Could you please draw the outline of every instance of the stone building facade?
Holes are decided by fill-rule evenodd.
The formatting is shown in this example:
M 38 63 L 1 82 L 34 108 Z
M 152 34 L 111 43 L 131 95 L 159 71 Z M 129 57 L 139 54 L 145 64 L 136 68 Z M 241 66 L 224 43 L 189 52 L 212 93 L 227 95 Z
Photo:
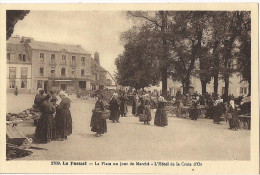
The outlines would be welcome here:
M 79 45 L 71 45 L 55 43 L 36 41 L 32 38 L 26 37 L 18 38 L 20 37 L 11 37 L 7 42 L 7 62 L 9 67 L 12 67 L 11 63 L 16 64 L 17 70 L 27 65 L 28 69 L 27 82 L 27 86 L 28 92 L 36 92 L 38 88 L 43 88 L 47 92 L 52 90 L 56 91 L 63 90 L 75 91 L 79 89 L 90 90 L 105 89 L 107 80 L 106 77 L 107 71 L 100 66 L 99 61 L 99 54 L 96 52 L 93 59 L 90 53 L 86 51 Z M 17 59 L 19 54 L 24 54 L 26 58 L 28 58 L 26 62 L 11 59 L 13 62 L 8 61 L 11 52 L 15 53 Z M 14 81 L 10 81 L 9 69 L 8 72 L 9 77 L 8 80 L 8 85 Z M 19 85 L 20 80 L 16 80 L 16 85 Z M 15 51 L 9 51 L 10 48 L 15 48 Z M 10 74 L 14 74 L 12 68 Z
M 6 59 L 6 63 L 7 67 L 6 71 L 6 76 L 7 80 L 6 85 L 7 92 L 13 92 L 16 85 L 19 91 L 18 92 L 30 93 L 31 91 L 31 78 L 32 80 L 31 71 L 32 66 L 31 58 L 26 47 L 22 44 L 14 42 L 9 42 L 11 43 L 7 43 L 6 48 L 7 46 Z

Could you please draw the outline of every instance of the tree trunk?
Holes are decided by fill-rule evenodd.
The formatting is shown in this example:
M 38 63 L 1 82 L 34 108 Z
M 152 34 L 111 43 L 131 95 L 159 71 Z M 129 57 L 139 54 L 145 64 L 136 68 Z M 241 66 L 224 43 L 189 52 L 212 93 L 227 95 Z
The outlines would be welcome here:
M 185 84 L 183 80 L 182 82 L 183 94 L 185 94 Z
M 190 81 L 189 80 L 185 80 L 182 82 L 183 90 L 183 95 L 188 94 L 190 83 Z
M 203 96 L 207 91 L 206 88 L 207 83 L 205 82 L 207 81 L 201 81 L 202 91 Z
M 162 92 L 163 96 L 165 96 L 167 91 L 167 68 L 161 70 L 162 76 Z
M 219 57 L 217 52 L 218 52 L 219 42 L 217 39 L 214 44 L 213 53 L 213 60 L 214 58 L 213 63 L 214 63 L 213 67 L 214 83 L 214 94 L 217 95 L 218 93 L 218 88 L 219 72 L 219 61 L 220 63 Z
M 218 93 L 218 73 L 219 72 L 215 73 L 214 78 L 214 94 L 217 95 Z
M 225 84 L 224 97 L 224 101 L 226 102 L 228 98 L 229 93 L 228 95 L 229 85 L 229 76 L 226 76 L 224 79 Z
M 162 83 L 162 92 L 163 96 L 165 96 L 167 91 L 167 70 L 168 50 L 167 42 L 166 37 L 167 21 L 167 12 L 165 11 L 160 11 L 160 13 L 162 21 L 161 28 L 162 38 L 163 50 L 163 54 L 164 58 L 161 59 L 161 67 Z

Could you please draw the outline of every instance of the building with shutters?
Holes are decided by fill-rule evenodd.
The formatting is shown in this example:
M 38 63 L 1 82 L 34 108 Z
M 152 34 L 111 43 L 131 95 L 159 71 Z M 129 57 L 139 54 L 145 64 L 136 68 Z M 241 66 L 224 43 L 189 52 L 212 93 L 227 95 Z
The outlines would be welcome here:
M 27 78 L 26 87 L 28 91 L 33 93 L 37 91 L 38 88 L 42 88 L 47 92 L 52 90 L 57 91 L 61 90 L 61 89 L 73 92 L 79 89 L 88 90 L 97 90 L 106 88 L 107 78 L 106 80 L 107 71 L 100 66 L 99 59 L 99 54 L 97 51 L 94 55 L 94 59 L 92 58 L 90 53 L 85 50 L 79 45 L 71 45 L 56 43 L 36 41 L 32 38 L 26 37 L 11 37 L 7 42 L 7 62 L 9 67 L 8 71 L 8 86 L 10 90 L 17 85 L 19 90 L 25 76 L 25 65 L 27 65 Z M 15 64 L 16 70 L 11 63 Z M 19 76 L 23 73 L 23 77 Z
M 19 92 L 30 93 L 31 91 L 31 83 L 32 77 L 31 75 L 32 61 L 27 48 L 17 40 L 12 38 L 8 43 L 7 41 L 6 50 L 6 57 L 7 73 L 6 71 L 7 80 L 6 84 L 7 92 L 14 92 L 14 89 L 17 85 L 18 91 Z

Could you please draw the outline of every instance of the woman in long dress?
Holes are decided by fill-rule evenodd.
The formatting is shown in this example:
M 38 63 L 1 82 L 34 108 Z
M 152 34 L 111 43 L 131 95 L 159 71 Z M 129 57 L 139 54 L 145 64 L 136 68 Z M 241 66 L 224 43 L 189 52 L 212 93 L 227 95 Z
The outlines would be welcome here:
M 47 95 L 43 100 L 41 105 L 40 107 L 40 111 L 42 114 L 38 122 L 35 133 L 35 137 L 41 142 L 43 143 L 47 143 L 51 141 L 51 140 L 55 138 L 55 126 L 54 117 L 53 115 L 55 111 L 55 107 L 53 105 L 50 101 L 50 95 Z
M 231 129 L 238 130 L 240 127 L 240 123 L 236 113 L 236 109 L 237 110 L 235 105 L 234 100 L 230 100 L 231 112 L 232 117 L 230 121 L 232 123 L 230 123 L 232 127 L 231 128 Z
M 62 100 L 58 106 L 57 105 L 57 110 L 55 119 L 56 125 L 57 137 L 61 138 L 63 140 L 67 139 L 67 135 L 68 136 L 72 134 L 72 119 L 70 109 L 70 100 L 65 92 L 60 92 L 60 96 Z
M 168 125 L 168 120 L 167 115 L 165 111 L 165 105 L 164 101 L 165 103 L 164 97 L 160 96 L 158 100 L 159 101 L 158 104 L 156 114 L 155 113 L 154 125 L 158 126 L 162 126 L 163 127 Z
M 126 94 L 122 94 L 120 98 L 120 113 L 121 117 L 125 117 L 128 111 L 127 108 L 127 98 Z
M 151 115 L 151 109 L 150 108 L 151 104 L 148 93 L 147 95 L 145 95 L 144 109 L 145 119 L 144 120 L 144 124 L 151 124 L 148 122 L 150 122 L 152 118 Z
M 132 115 L 134 115 L 135 117 L 136 113 L 136 95 L 134 95 L 132 101 Z
M 90 123 L 91 130 L 92 132 L 96 132 L 96 136 L 101 136 L 101 134 L 103 134 L 107 132 L 107 128 L 106 119 L 103 119 L 99 118 L 98 113 L 98 111 L 101 111 L 105 109 L 105 106 L 102 100 L 103 99 L 103 95 L 102 94 L 98 94 L 98 99 L 95 105 L 91 119 L 91 125 Z
M 17 97 L 18 94 L 18 90 L 17 86 L 15 86 L 14 93 Z
M 119 123 L 120 112 L 119 111 L 120 106 L 117 98 L 118 97 L 117 93 L 114 93 L 109 103 L 109 108 L 111 112 L 110 115 L 109 119 L 113 121 L 113 122 L 117 122 Z
M 137 107 L 137 114 L 135 115 L 140 116 L 138 115 L 143 114 L 144 106 L 145 106 L 145 102 L 143 97 L 140 97 L 139 100 Z

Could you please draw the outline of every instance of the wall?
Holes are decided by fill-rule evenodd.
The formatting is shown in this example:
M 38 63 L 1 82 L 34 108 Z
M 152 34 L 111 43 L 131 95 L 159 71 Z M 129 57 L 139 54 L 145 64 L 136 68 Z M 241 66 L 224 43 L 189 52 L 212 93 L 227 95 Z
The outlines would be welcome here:
M 68 78 L 73 79 L 73 78 L 80 79 L 83 81 L 85 81 L 90 78 L 91 72 L 91 62 L 90 54 L 69 53 L 67 52 L 58 52 L 39 50 L 32 50 L 32 68 L 33 66 L 32 72 L 33 76 L 32 81 L 32 90 L 35 91 L 37 90 L 37 80 L 41 80 L 46 81 L 51 77 L 51 69 L 55 67 L 55 76 L 52 78 L 60 79 L 64 79 Z M 66 76 L 61 77 L 61 71 L 62 67 L 66 69 Z M 74 65 L 71 64 L 72 56 L 76 56 L 76 64 Z M 40 70 L 39 72 L 40 67 L 44 67 L 44 76 L 40 76 Z M 40 53 L 44 53 L 44 62 L 43 64 L 40 60 Z M 81 66 L 81 57 L 85 57 L 85 66 Z M 62 61 L 62 55 L 66 55 L 66 63 L 65 65 Z M 55 62 L 51 62 L 51 54 L 55 54 Z M 81 70 L 84 69 L 85 71 L 85 76 L 81 78 Z M 71 72 L 74 67 L 75 69 L 74 77 Z M 75 85 L 71 85 L 72 88 Z
M 236 97 L 241 95 L 240 92 L 240 88 L 243 87 L 247 88 L 247 93 L 248 91 L 248 86 L 249 86 L 247 82 L 240 82 L 241 80 L 240 76 L 237 75 L 239 74 L 234 74 L 231 78 L 230 76 L 229 91 L 230 96 L 232 94 Z M 192 79 L 191 77 L 191 86 L 194 87 L 194 92 L 196 91 L 200 94 L 202 93 L 202 89 L 200 79 L 198 78 L 193 77 Z M 178 89 L 178 87 L 181 91 L 182 93 L 182 88 L 180 83 L 176 82 L 174 82 L 170 79 L 168 79 L 168 90 L 171 88 Z M 214 88 L 213 83 L 214 82 L 213 77 L 211 81 L 208 85 L 207 83 L 207 91 L 208 93 L 212 93 L 214 92 Z M 225 87 L 225 84 L 223 80 L 219 80 L 218 90 L 218 94 L 221 95 L 222 95 L 222 88 Z M 175 92 L 176 94 L 176 91 Z
M 18 92 L 23 92 L 30 93 L 31 91 L 31 65 L 29 64 L 11 64 L 7 63 L 6 75 L 7 81 L 6 86 L 7 92 L 13 92 L 14 89 L 10 89 L 9 86 L 9 68 L 11 67 L 15 67 L 16 69 L 16 77 L 15 82 L 16 80 L 16 85 L 18 88 Z M 28 72 L 27 70 L 27 87 L 25 88 L 21 88 L 21 69 L 23 68 L 27 68 Z

